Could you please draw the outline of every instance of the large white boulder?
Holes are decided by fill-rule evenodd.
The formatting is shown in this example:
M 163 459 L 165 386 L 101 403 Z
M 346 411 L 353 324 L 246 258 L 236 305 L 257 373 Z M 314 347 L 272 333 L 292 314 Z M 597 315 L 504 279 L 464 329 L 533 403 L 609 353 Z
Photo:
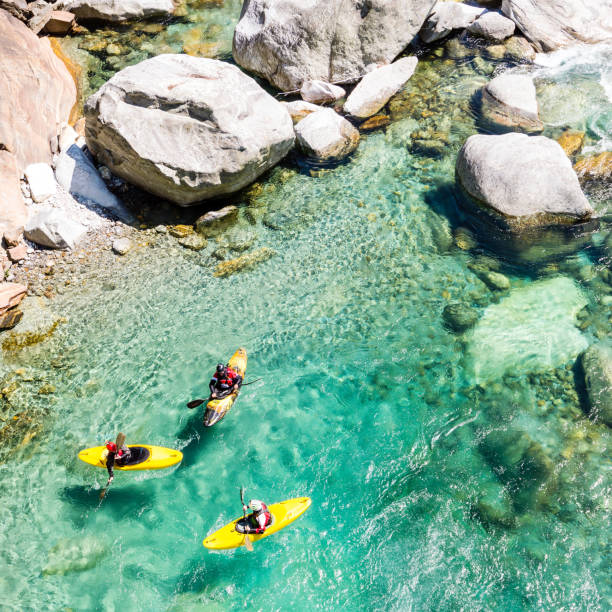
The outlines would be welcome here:
M 50 248 L 59 249 L 73 248 L 83 237 L 87 231 L 87 228 L 78 222 L 74 221 L 69 218 L 60 210 L 53 208 L 44 208 L 28 220 L 24 233 L 26 238 L 37 244 Z
M 352 124 L 338 114 L 332 109 L 324 109 L 318 112 L 310 114 L 295 126 L 295 131 L 300 148 L 309 156 L 316 159 L 332 161 L 344 158 L 357 148 L 359 141 L 359 132 Z
M 172 0 L 68 0 L 62 3 L 63 8 L 73 13 L 78 19 L 85 20 L 89 19 L 116 22 L 140 19 L 170 14 L 174 12 L 175 7 Z
M 97 92 L 87 100 L 85 107 L 87 145 L 94 155 L 117 175 L 149 192 L 186 207 L 209 198 L 234 192 L 246 186 L 284 157 L 294 144 L 293 125 L 287 109 L 235 66 L 217 60 L 180 55 L 160 55 L 124 69 L 115 75 Z
M 481 15 L 487 10 L 483 7 L 471 6 L 460 2 L 450 1 L 444 1 L 442 2 L 437 2 L 419 33 L 419 37 L 426 43 L 431 43 L 441 39 L 449 35 L 455 30 L 467 28 L 471 24 Z
M 496 42 L 501 42 L 513 35 L 515 29 L 515 25 L 513 21 L 496 12 L 486 12 L 470 25 L 466 30 L 471 34 Z
M 73 144 L 57 157 L 55 173 L 58 183 L 76 199 L 92 202 L 111 212 L 118 218 L 128 223 L 134 221 L 134 217 L 125 206 L 114 194 L 110 192 L 97 170 L 77 144 Z
M 57 192 L 57 184 L 51 166 L 43 162 L 28 165 L 25 170 L 24 173 L 29 185 L 32 198 L 35 202 L 43 202 Z
M 558 143 L 543 136 L 529 136 L 515 132 L 501 135 L 473 135 L 468 138 L 459 153 L 456 165 L 456 175 L 460 186 L 466 195 L 477 204 L 497 213 L 512 226 L 517 228 L 555 223 L 573 223 L 592 216 L 593 210 L 581 189 L 570 161 Z
M 538 116 L 538 106 L 535 87 L 532 78 L 527 75 L 511 73 L 505 73 L 494 78 L 482 88 L 482 111 L 485 121 L 494 126 L 512 130 L 528 132 L 539 132 L 543 130 L 543 125 Z
M 515 22 L 517 26 L 539 51 L 547 52 L 578 43 L 596 43 L 612 39 L 612 5 L 610 0 L 502 0 L 502 12 Z
M 364 74 L 368 65 L 389 63 L 410 43 L 421 27 L 436 0 L 369 0 L 365 3 L 361 0 L 245 0 L 240 19 L 234 33 L 233 52 L 236 63 L 261 76 L 283 91 L 298 90 L 304 81 L 315 79 L 331 82 L 357 78 Z
M 378 68 L 370 72 L 364 77 L 347 98 L 343 110 L 347 113 L 358 118 L 365 118 L 376 114 L 403 85 L 408 81 L 415 71 L 418 61 L 415 56 L 402 58 L 394 63 Z

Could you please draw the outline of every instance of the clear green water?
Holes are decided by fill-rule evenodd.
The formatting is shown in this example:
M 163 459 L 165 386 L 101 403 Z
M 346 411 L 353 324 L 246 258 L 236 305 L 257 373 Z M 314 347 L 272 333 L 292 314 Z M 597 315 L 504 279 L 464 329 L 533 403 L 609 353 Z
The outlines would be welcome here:
M 277 255 L 253 269 L 224 279 L 213 278 L 215 242 L 199 253 L 189 253 L 164 236 L 87 278 L 82 291 L 68 291 L 51 303 L 69 319 L 50 340 L 2 360 L 3 374 L 23 366 L 34 381 L 22 381 L 11 406 L 3 405 L 3 419 L 24 409 L 41 428 L 37 436 L 3 456 L 0 466 L 0 604 L 7 609 L 143 610 L 309 609 L 418 610 L 607 610 L 612 606 L 609 529 L 610 431 L 585 419 L 574 384 L 573 359 L 561 365 L 537 354 L 510 372 L 477 384 L 466 362 L 470 339 L 448 332 L 440 316 L 447 302 L 464 301 L 483 311 L 491 304 L 552 279 L 564 279 L 587 305 L 581 332 L 587 341 L 609 334 L 610 287 L 601 278 L 609 257 L 601 247 L 605 226 L 574 255 L 540 266 L 484 258 L 478 245 L 469 253 L 454 246 L 451 234 L 463 223 L 453 196 L 454 161 L 458 145 L 477 128 L 462 109 L 482 78 L 452 69 L 437 90 L 444 102 L 432 122 L 448 125 L 448 155 L 438 160 L 411 150 L 411 133 L 422 125 L 400 115 L 386 133 L 369 134 L 349 163 L 313 177 L 290 160 L 264 178 L 263 187 L 243 208 L 229 238 L 254 240 L 253 248 L 270 247 Z M 240 514 L 239 485 L 251 496 L 272 502 L 300 495 L 312 496 L 313 506 L 299 521 L 254 549 L 214 553 L 202 548 L 202 538 Z M 185 461 L 171 472 L 119 474 L 101 505 L 97 497 L 107 475 L 76 461 L 77 451 L 115 436 L 121 429 L 130 441 L 182 448 Z M 228 418 L 209 431 L 200 427 L 201 411 L 188 411 L 184 402 L 204 394 L 211 369 L 241 345 L 249 351 L 247 378 L 264 380 L 246 388 Z M 498 332 L 505 351 L 511 351 L 514 325 L 530 325 L 535 336 L 557 333 L 553 325 L 542 322 L 511 311 Z M 512 280 L 509 295 L 490 291 L 472 270 L 483 263 L 500 269 Z M 581 74 L 580 64 L 548 70 L 549 80 Z M 50 397 L 37 394 L 42 378 L 57 387 Z M 558 317 L 567 319 L 570 307 L 561 305 Z

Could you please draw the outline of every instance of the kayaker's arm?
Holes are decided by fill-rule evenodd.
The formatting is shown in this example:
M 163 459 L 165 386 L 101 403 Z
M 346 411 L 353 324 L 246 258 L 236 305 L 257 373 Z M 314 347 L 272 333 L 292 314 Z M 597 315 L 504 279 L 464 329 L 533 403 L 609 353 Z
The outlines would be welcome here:
M 107 470 L 109 474 L 109 482 L 114 478 L 113 465 L 114 467 L 115 457 L 115 452 L 109 452 L 106 459 L 106 464 Z
M 217 380 L 214 376 L 210 381 L 209 386 L 210 393 L 212 398 L 216 398 L 216 392 L 215 392 Z

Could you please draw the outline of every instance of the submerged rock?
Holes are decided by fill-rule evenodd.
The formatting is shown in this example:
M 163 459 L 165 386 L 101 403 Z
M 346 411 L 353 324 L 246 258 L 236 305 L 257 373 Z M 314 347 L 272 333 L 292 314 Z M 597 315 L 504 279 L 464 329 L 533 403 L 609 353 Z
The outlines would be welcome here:
M 481 37 L 497 42 L 501 42 L 513 35 L 515 29 L 515 25 L 513 21 L 496 12 L 486 12 L 470 25 L 467 30 L 470 34 Z
M 374 70 L 365 75 L 348 97 L 343 108 L 344 112 L 355 117 L 363 119 L 376 114 L 403 85 L 408 81 L 415 71 L 418 61 L 415 56 L 410 56 Z
M 67 538 L 59 541 L 49 552 L 47 562 L 42 569 L 43 575 L 50 575 L 57 574 L 62 575 L 72 572 L 84 571 L 94 567 L 107 555 L 108 551 L 104 543 L 98 539 L 92 536 L 87 536 L 80 539 Z
M 488 526 L 493 526 L 512 527 L 516 522 L 516 518 L 512 507 L 511 498 L 503 485 L 493 483 L 489 483 L 484 489 L 479 492 L 478 500 L 473 507 L 473 511 L 482 523 Z
M 297 124 L 295 128 L 298 144 L 305 154 L 318 160 L 327 160 L 331 161 L 343 159 L 355 150 L 358 146 L 360 137 L 357 129 L 345 119 L 339 115 L 332 109 L 325 109 L 319 112 L 311 114 Z
M 442 1 L 435 4 L 433 9 L 419 33 L 419 37 L 426 43 L 431 43 L 446 37 L 451 34 L 453 30 L 464 29 L 474 22 L 478 17 L 484 13 L 486 9 L 481 7 L 472 6 L 458 2 L 450 1 Z
M 512 36 L 503 42 L 506 50 L 505 57 L 514 61 L 533 62 L 535 59 L 536 53 L 530 43 L 523 36 Z
M 113 241 L 112 246 L 112 251 L 119 255 L 124 255 L 128 253 L 131 249 L 133 245 L 130 239 L 126 237 L 118 238 Z
M 531 137 L 517 133 L 509 133 L 502 135 L 474 135 L 468 138 L 458 155 L 456 166 L 457 180 L 468 200 L 496 215 L 496 219 L 504 226 L 515 229 L 560 223 L 570 224 L 587 219 L 592 215 L 593 210 L 580 188 L 578 180 L 569 160 L 557 142 L 542 136 Z
M 206 235 L 211 235 L 225 229 L 236 221 L 238 214 L 238 207 L 234 205 L 229 205 L 217 210 L 209 211 L 197 219 L 195 226 L 197 231 Z
M 581 357 L 581 361 L 591 410 L 590 415 L 595 419 L 604 423 L 612 428 L 612 347 L 608 344 L 598 343 L 590 346 Z
M 482 112 L 484 120 L 494 127 L 517 131 L 529 132 L 541 132 L 544 127 L 538 116 L 538 107 L 535 88 L 532 78 L 526 75 L 509 73 L 505 73 L 493 79 L 482 88 Z
M 595 181 L 610 182 L 612 179 L 612 152 L 603 152 L 598 154 L 587 156 L 582 158 L 573 166 L 581 182 L 588 182 Z
M 569 129 L 562 132 L 562 133 L 556 140 L 560 145 L 566 154 L 570 157 L 580 152 L 584 144 L 585 136 L 585 132 L 576 130 L 569 130 Z M 581 176 L 577 173 L 579 177 Z
M 275 0 L 274 4 L 266 0 L 246 0 L 243 5 L 241 16 L 234 33 L 233 54 L 237 64 L 261 76 L 283 91 L 298 90 L 304 81 L 315 79 L 332 82 L 358 78 L 366 72 L 366 68 L 373 64 L 387 64 L 406 48 L 420 29 L 436 0 L 392 0 L 365 4 L 359 0 L 312 0 L 306 3 L 297 3 L 292 0 Z
M 478 322 L 479 314 L 477 310 L 463 303 L 456 303 L 448 304 L 444 309 L 442 315 L 443 320 L 446 326 L 452 330 L 461 333 L 472 327 Z
M 287 110 L 255 82 L 234 66 L 220 61 L 183 55 L 160 55 L 124 69 L 111 78 L 85 105 L 87 143 L 91 151 L 117 175 L 149 192 L 184 206 L 241 189 L 252 182 L 286 155 L 294 143 L 293 125 Z
M 488 305 L 477 325 L 467 334 L 466 366 L 477 381 L 482 381 L 499 379 L 506 373 L 534 372 L 556 368 L 574 358 L 587 347 L 587 340 L 576 326 L 576 315 L 587 303 L 586 298 L 573 281 L 563 276 L 539 282 L 514 290 L 497 304 Z
M 203 236 L 194 232 L 193 234 L 187 236 L 179 239 L 178 241 L 180 245 L 190 250 L 195 251 L 199 251 L 206 247 L 208 243 L 207 239 Z
M 252 252 L 231 260 L 223 261 L 217 265 L 214 274 L 215 277 L 227 277 L 237 272 L 245 270 L 250 268 L 269 259 L 276 254 L 274 250 L 266 247 L 263 247 Z
M 113 22 L 132 20 L 138 20 L 151 17 L 172 14 L 175 8 L 172 0 L 68 0 L 61 3 L 63 8 L 73 13 L 80 20 L 99 20 Z

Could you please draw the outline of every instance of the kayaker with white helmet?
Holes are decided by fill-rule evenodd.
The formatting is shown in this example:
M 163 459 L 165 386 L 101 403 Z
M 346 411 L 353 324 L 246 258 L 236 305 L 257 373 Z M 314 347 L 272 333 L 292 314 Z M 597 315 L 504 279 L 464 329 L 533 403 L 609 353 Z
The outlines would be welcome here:
M 249 507 L 253 511 L 247 518 L 247 525 L 244 526 L 244 533 L 262 534 L 272 521 L 272 516 L 266 504 L 259 500 L 252 499 L 247 506 L 243 504 L 243 510 L 245 513 Z

